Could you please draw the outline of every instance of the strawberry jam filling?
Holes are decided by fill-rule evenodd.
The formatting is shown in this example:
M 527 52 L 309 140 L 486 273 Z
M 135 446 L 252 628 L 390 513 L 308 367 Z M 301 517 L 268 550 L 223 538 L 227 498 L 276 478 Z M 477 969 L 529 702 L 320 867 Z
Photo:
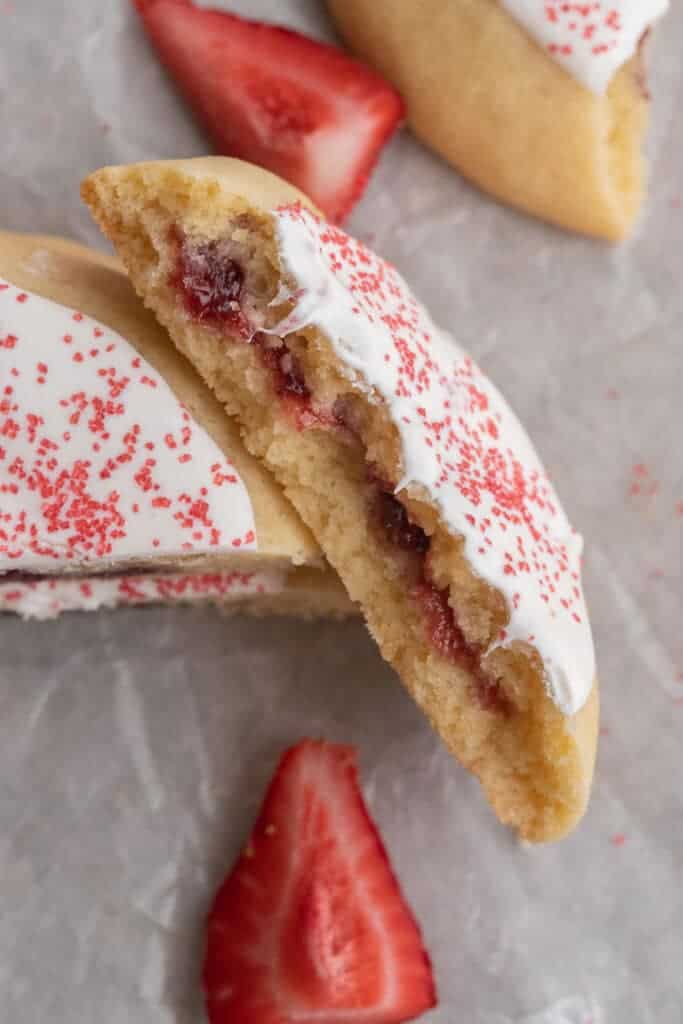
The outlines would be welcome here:
M 285 342 L 263 332 L 256 332 L 250 343 L 257 347 L 262 363 L 271 371 L 273 390 L 299 431 L 314 427 L 323 428 L 345 427 L 342 419 L 332 410 L 314 407 L 311 393 L 305 381 L 304 374 L 296 357 L 288 348 Z
M 270 370 L 274 391 L 299 430 L 316 426 L 344 429 L 354 434 L 353 425 L 347 421 L 342 403 L 328 412 L 314 408 L 312 396 L 299 363 L 284 341 L 261 331 L 253 332 L 243 306 L 245 271 L 234 258 L 234 246 L 228 241 L 194 243 L 178 238 L 178 261 L 173 283 L 180 292 L 189 315 L 201 322 L 212 324 L 256 347 L 262 363 Z M 440 590 L 430 582 L 428 569 L 429 537 L 419 526 L 411 522 L 407 510 L 394 496 L 392 485 L 377 476 L 374 467 L 368 466 L 368 479 L 375 489 L 374 516 L 378 529 L 389 544 L 398 551 L 414 556 L 417 571 L 414 595 L 422 611 L 431 645 L 444 657 L 464 668 L 473 676 L 478 700 L 488 710 L 509 714 L 514 708 L 498 681 L 490 677 L 481 667 L 482 650 L 466 640 L 448 600 L 448 590 Z
M 249 336 L 249 325 L 242 308 L 241 301 L 244 284 L 244 271 L 237 261 L 230 256 L 231 243 L 221 240 L 190 244 L 186 239 L 178 242 L 178 259 L 173 283 L 182 296 L 185 307 L 190 316 L 203 323 L 209 323 L 233 330 L 247 340 Z
M 220 240 L 198 243 L 176 237 L 178 253 L 176 270 L 171 282 L 180 293 L 187 312 L 194 320 L 220 328 L 257 347 L 262 362 L 271 372 L 274 390 L 299 429 L 305 429 L 314 425 L 323 426 L 337 425 L 336 418 L 313 408 L 311 396 L 296 358 L 283 342 L 261 331 L 254 331 L 244 310 L 243 301 L 245 274 L 241 265 L 234 257 L 234 243 Z
M 468 644 L 456 621 L 454 612 L 449 603 L 447 590 L 439 590 L 424 577 L 415 589 L 415 595 L 423 610 L 432 644 L 441 655 L 465 668 L 475 679 L 476 693 L 480 704 L 487 710 L 507 715 L 514 711 L 514 707 L 497 680 L 489 676 L 481 667 L 481 649 L 475 645 Z
M 375 519 L 382 533 L 391 546 L 416 556 L 417 580 L 412 593 L 421 608 L 430 642 L 440 655 L 467 670 L 474 679 L 477 698 L 485 709 L 507 715 L 515 709 L 498 681 L 490 676 L 481 666 L 482 649 L 467 641 L 449 602 L 447 589 L 439 589 L 430 581 L 427 562 L 430 540 L 422 528 L 411 522 L 406 509 L 393 495 L 389 486 L 377 479 L 373 471 L 370 479 L 377 489 L 375 504 Z
M 262 363 L 270 370 L 275 394 L 285 405 L 289 414 L 293 419 L 298 429 L 305 429 L 316 424 L 320 419 L 319 415 L 313 410 L 311 394 L 306 384 L 300 367 L 296 358 L 288 349 L 284 342 L 277 343 L 273 337 L 259 331 L 251 341 L 258 349 Z
M 391 544 L 403 550 L 425 556 L 429 546 L 429 539 L 423 530 L 410 522 L 406 509 L 392 494 L 384 490 L 380 490 L 377 497 L 377 511 L 381 527 L 386 537 Z

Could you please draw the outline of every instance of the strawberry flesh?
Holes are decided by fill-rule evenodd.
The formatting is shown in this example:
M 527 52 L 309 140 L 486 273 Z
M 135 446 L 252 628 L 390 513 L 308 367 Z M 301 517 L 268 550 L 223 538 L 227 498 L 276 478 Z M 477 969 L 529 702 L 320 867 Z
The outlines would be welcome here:
M 398 1024 L 409 1021 L 436 1004 L 431 968 L 415 920 L 404 901 L 377 831 L 369 816 L 358 785 L 355 752 L 350 748 L 306 739 L 284 753 L 247 846 L 218 893 L 209 918 L 204 980 L 210 1024 L 354 1024 Z
M 206 130 L 218 152 L 263 166 L 298 186 L 313 199 L 331 221 L 341 221 L 361 195 L 382 148 L 404 117 L 403 103 L 397 92 L 371 69 L 335 48 L 285 28 L 247 20 L 226 12 L 200 9 L 190 0 L 133 0 L 161 59 Z

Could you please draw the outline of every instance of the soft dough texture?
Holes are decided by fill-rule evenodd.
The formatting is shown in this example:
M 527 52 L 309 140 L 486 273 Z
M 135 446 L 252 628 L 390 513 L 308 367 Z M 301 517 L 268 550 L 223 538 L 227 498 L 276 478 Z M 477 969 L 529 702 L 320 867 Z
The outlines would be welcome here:
M 64 562 L 55 565 L 55 580 L 23 573 L 19 562 L 6 564 L 12 575 L 0 576 L 0 610 L 16 611 L 29 617 L 47 618 L 69 609 L 158 602 L 183 603 L 207 600 L 236 609 L 304 615 L 347 615 L 355 611 L 342 586 L 325 564 L 320 549 L 273 479 L 243 447 L 237 428 L 191 366 L 169 343 L 167 336 L 137 298 L 120 264 L 110 257 L 73 242 L 56 238 L 0 232 L 0 277 L 27 291 L 80 311 L 118 332 L 159 373 L 192 415 L 193 421 L 206 431 L 237 470 L 249 493 L 256 525 L 258 549 L 242 552 L 219 550 L 214 554 L 170 559 L 160 547 L 134 566 L 115 562 L 104 568 L 116 575 L 102 577 L 102 586 L 90 576 L 87 561 L 71 566 Z M 69 572 L 72 583 L 58 584 L 59 575 Z M 135 572 L 146 572 L 135 591 Z M 127 567 L 132 576 L 122 575 Z
M 645 193 L 642 148 L 648 114 L 648 98 L 640 53 L 616 73 L 605 96 L 597 96 L 583 87 L 533 41 L 523 28 L 494 0 L 419 0 L 378 3 L 373 0 L 327 0 L 329 9 L 348 45 L 388 78 L 404 96 L 413 132 L 479 187 L 512 205 L 566 229 L 612 240 L 622 239 L 631 231 Z
M 414 562 L 383 537 L 369 505 L 378 490 L 368 470 L 378 470 L 378 479 L 397 480 L 396 430 L 382 402 L 366 400 L 351 387 L 323 332 L 313 327 L 285 337 L 286 346 L 300 364 L 312 395 L 334 410 L 341 394 L 346 421 L 353 420 L 353 430 L 337 429 L 335 416 L 325 422 L 296 414 L 297 394 L 282 397 L 277 381 L 289 365 L 286 359 L 275 372 L 261 341 L 250 345 L 239 331 L 241 308 L 280 321 L 282 296 L 296 289 L 296 280 L 287 279 L 280 262 L 272 210 L 308 200 L 289 185 L 258 169 L 225 158 L 104 168 L 85 181 L 82 192 L 97 221 L 116 246 L 138 291 L 229 410 L 239 417 L 247 446 L 271 469 L 356 600 L 382 650 L 453 753 L 478 776 L 500 819 L 534 842 L 559 838 L 573 827 L 584 812 L 590 792 L 597 739 L 598 703 L 597 682 L 578 714 L 564 715 L 546 692 L 536 656 L 500 650 L 494 653 L 503 689 L 479 694 L 477 673 L 443 655 L 426 628 L 428 622 L 410 585 Z M 501 621 L 501 595 L 471 572 L 458 538 L 448 533 L 433 504 L 411 492 L 402 498 L 431 540 L 433 564 L 474 641 Z M 184 238 L 201 253 L 240 261 L 246 281 L 233 311 L 213 322 L 189 312 L 180 290 L 186 280 L 179 268 Z

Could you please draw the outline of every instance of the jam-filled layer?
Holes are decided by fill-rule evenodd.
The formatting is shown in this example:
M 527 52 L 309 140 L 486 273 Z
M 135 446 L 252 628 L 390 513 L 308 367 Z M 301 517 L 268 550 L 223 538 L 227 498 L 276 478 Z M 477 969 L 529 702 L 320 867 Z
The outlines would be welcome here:
M 481 648 L 467 641 L 450 604 L 448 589 L 439 589 L 431 582 L 428 568 L 429 538 L 421 528 L 410 521 L 407 510 L 385 485 L 378 483 L 373 475 L 371 486 L 376 489 L 374 517 L 379 529 L 389 544 L 413 556 L 414 581 L 412 592 L 421 609 L 431 644 L 442 656 L 464 668 L 474 678 L 477 698 L 485 709 L 508 715 L 514 711 L 513 704 L 502 688 L 500 683 L 483 669 L 481 663 L 483 652 Z
M 325 413 L 314 407 L 312 395 L 295 355 L 289 351 L 284 340 L 251 328 L 244 309 L 245 271 L 235 258 L 233 243 L 218 241 L 198 244 L 179 239 L 177 268 L 172 282 L 180 292 L 188 314 L 198 321 L 212 325 L 231 334 L 233 341 L 242 340 L 257 347 L 261 361 L 270 370 L 274 391 L 300 430 L 314 426 L 339 428 L 354 434 L 353 426 L 344 419 L 343 405 Z M 429 580 L 428 559 L 430 539 L 419 526 L 411 522 L 406 509 L 393 494 L 394 487 L 377 478 L 373 467 L 368 466 L 368 477 L 373 495 L 370 514 L 384 540 L 396 550 L 412 556 L 411 580 L 414 598 L 421 609 L 430 643 L 445 658 L 467 670 L 474 679 L 477 699 L 486 709 L 507 715 L 515 710 L 499 681 L 489 675 L 481 666 L 483 650 L 467 641 L 448 600 L 448 591 L 439 589 Z
M 172 283 L 181 294 L 186 311 L 194 319 L 227 331 L 257 348 L 263 365 L 270 371 L 275 393 L 286 405 L 288 412 L 300 430 L 315 425 L 331 425 L 336 422 L 334 417 L 314 409 L 312 398 L 297 360 L 281 339 L 262 331 L 254 330 L 244 310 L 243 303 L 246 275 L 240 262 L 234 258 L 234 243 L 218 240 L 199 243 L 192 243 L 176 236 L 177 264 Z
M 174 235 L 177 248 L 177 263 L 173 283 L 181 294 L 188 314 L 198 321 L 230 329 L 248 341 L 250 327 L 242 307 L 242 298 L 245 280 L 245 274 L 239 262 L 230 255 L 233 249 L 232 242 L 217 240 L 193 244 Z

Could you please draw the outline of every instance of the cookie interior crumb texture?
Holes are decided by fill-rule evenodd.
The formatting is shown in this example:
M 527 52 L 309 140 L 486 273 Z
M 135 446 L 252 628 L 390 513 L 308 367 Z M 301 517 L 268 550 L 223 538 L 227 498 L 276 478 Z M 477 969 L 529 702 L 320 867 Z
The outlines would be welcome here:
M 566 716 L 547 694 L 539 657 L 517 648 L 488 647 L 507 619 L 503 596 L 474 573 L 464 554 L 462 540 L 446 528 L 430 498 L 417 487 L 401 487 L 401 452 L 398 434 L 383 402 L 361 395 L 337 362 L 325 333 L 310 326 L 281 337 L 271 331 L 290 311 L 297 285 L 282 268 L 271 210 L 307 199 L 271 175 L 233 160 L 211 158 L 103 169 L 86 180 L 81 191 L 96 220 L 116 246 L 140 295 L 241 426 L 246 445 L 274 474 L 363 612 L 373 637 L 454 755 L 478 776 L 499 818 L 532 842 L 558 839 L 574 826 L 585 810 L 592 780 L 598 720 L 597 685 L 578 713 Z

